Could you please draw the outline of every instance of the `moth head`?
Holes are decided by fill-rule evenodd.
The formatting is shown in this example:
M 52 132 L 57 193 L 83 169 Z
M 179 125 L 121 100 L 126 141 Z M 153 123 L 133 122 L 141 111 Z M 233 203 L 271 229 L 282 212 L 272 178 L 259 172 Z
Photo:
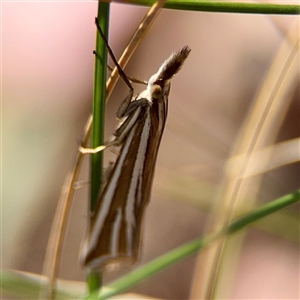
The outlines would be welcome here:
M 162 90 L 161 86 L 160 86 L 156 84 L 155 84 L 151 86 L 150 89 L 150 94 L 152 98 L 157 99 L 161 98 L 163 94 L 163 90 Z

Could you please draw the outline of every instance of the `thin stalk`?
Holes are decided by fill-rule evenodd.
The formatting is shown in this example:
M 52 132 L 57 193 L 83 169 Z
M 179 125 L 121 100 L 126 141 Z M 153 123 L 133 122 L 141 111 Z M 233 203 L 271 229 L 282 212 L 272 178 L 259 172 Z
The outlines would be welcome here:
M 100 145 L 103 145 L 104 141 L 105 108 L 106 92 L 107 53 L 106 47 L 103 41 L 97 31 L 96 38 L 96 45 L 94 81 L 92 114 L 93 118 L 91 137 L 91 147 L 95 148 Z M 101 187 L 103 163 L 103 151 L 91 155 L 90 163 L 91 167 L 90 180 L 90 193 L 89 214 L 91 217 L 97 204 L 98 196 Z M 99 24 L 106 36 L 108 36 L 109 16 L 109 3 L 98 2 L 98 12 L 97 16 Z M 91 270 L 88 270 L 86 280 L 89 292 L 93 293 L 101 288 L 102 282 L 102 273 Z
M 96 46 L 94 79 L 92 112 L 93 120 L 91 136 L 91 147 L 95 148 L 100 145 L 103 145 L 104 141 L 105 107 L 106 91 L 107 53 L 105 45 L 97 32 L 96 37 Z M 91 155 L 91 168 L 90 207 L 90 212 L 93 213 L 97 202 L 97 198 L 101 184 L 103 159 L 103 152 L 102 151 Z M 108 35 L 109 9 L 109 4 L 101 2 L 98 3 L 98 22 L 103 31 L 106 36 Z
M 252 3 L 244 2 L 246 3 L 236 2 L 208 1 L 182 0 L 168 0 L 164 7 L 165 8 L 175 9 L 182 10 L 201 11 L 212 12 L 235 13 L 260 14 L 286 14 L 291 15 L 296 14 L 300 14 L 300 5 L 284 4 L 258 3 Z M 121 0 L 113 2 L 119 2 L 138 5 L 148 6 L 152 5 L 156 1 L 152 0 L 142 0 L 144 1 L 136 0 Z

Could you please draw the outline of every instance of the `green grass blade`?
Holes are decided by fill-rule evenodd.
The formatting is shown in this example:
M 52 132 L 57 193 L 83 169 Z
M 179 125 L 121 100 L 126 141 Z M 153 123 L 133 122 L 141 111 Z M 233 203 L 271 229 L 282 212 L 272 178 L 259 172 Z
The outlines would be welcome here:
M 300 14 L 300 5 L 284 4 L 256 3 L 250 3 L 232 2 L 210 1 L 181 0 L 168 0 L 164 7 L 166 8 L 182 10 L 200 11 L 213 12 L 237 13 L 258 14 Z M 152 0 L 146 0 L 142 1 L 136 0 L 127 0 L 126 3 L 148 6 L 152 5 L 156 1 Z M 284 1 L 281 2 L 284 3 Z
M 261 207 L 234 221 L 228 226 L 226 230 L 228 234 L 232 234 L 240 230 L 245 227 L 249 224 L 262 218 L 280 209 L 299 201 L 300 197 L 300 190 L 299 190 L 295 192 L 284 196 L 271 202 L 266 204 Z
M 105 109 L 106 95 L 106 83 L 107 61 L 107 53 L 106 46 L 97 31 L 96 38 L 96 47 L 94 79 L 93 101 L 92 110 L 93 120 L 91 138 L 91 147 L 93 148 L 104 144 Z M 97 204 L 99 191 L 101 187 L 103 164 L 103 151 L 91 155 L 91 159 L 90 161 L 91 167 L 90 180 L 91 184 L 90 189 L 90 206 L 89 204 L 90 216 L 94 211 Z M 98 5 L 98 15 L 97 13 L 98 22 L 105 35 L 108 36 L 109 18 L 109 12 L 110 4 L 108 3 L 99 2 Z M 99 290 L 102 284 L 102 274 L 99 272 L 95 272 L 90 269 L 87 273 L 86 280 L 89 292 L 92 293 Z
M 92 111 L 93 117 L 93 121 L 91 137 L 91 147 L 94 148 L 104 143 L 105 110 L 106 88 L 107 57 L 106 47 L 98 33 L 97 32 L 96 39 L 96 49 L 94 79 L 93 102 Z M 90 203 L 90 211 L 93 212 L 97 202 L 97 198 L 101 183 L 103 160 L 103 151 L 91 155 L 91 180 Z M 109 4 L 105 3 L 99 2 L 98 7 L 98 18 L 99 24 L 106 36 L 108 35 L 109 13 Z

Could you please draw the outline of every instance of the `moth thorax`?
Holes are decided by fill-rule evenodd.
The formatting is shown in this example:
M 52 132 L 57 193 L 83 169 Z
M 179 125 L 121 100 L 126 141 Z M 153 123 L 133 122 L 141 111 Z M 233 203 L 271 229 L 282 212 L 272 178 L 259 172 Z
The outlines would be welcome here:
M 151 85 L 150 92 L 152 98 L 157 99 L 161 98 L 163 93 L 162 88 L 158 85 L 154 84 L 152 87 Z

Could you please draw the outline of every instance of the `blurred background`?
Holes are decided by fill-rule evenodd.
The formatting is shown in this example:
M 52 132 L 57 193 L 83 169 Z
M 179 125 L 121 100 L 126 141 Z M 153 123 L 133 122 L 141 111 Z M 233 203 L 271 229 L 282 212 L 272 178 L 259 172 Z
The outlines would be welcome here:
M 226 161 L 232 152 L 241 129 L 285 36 L 299 20 L 297 16 L 274 16 L 176 11 L 167 9 L 162 11 L 126 69 L 126 73 L 146 81 L 170 54 L 186 44 L 192 51 L 182 70 L 173 80 L 169 101 L 168 119 L 158 157 L 151 201 L 146 214 L 140 264 L 150 260 L 181 244 L 201 235 L 214 207 L 222 198 Z M 40 274 L 55 208 L 64 179 L 73 166 L 85 123 L 91 109 L 95 33 L 94 18 L 97 13 L 97 1 L 91 2 L 2 2 L 2 9 L 2 203 L 2 266 Z M 243 236 L 243 242 L 227 256 L 217 295 L 219 299 L 299 299 L 299 207 L 293 206 L 281 212 L 269 223 L 249 229 Z M 187 299 L 197 284 L 194 274 L 200 270 L 197 266 L 198 257 L 194 256 L 135 287 L 132 291 L 155 297 L 169 299 Z M 84 281 L 84 274 L 78 263 L 79 249 L 86 227 L 88 188 L 76 191 L 64 247 L 60 278 Z M 258 187 L 243 200 L 240 210 L 246 210 L 255 196 L 258 200 L 257 206 L 293 191 L 299 187 L 299 162 L 264 172 Z M 118 58 L 148 8 L 119 4 L 111 4 L 109 43 Z M 275 138 L 264 145 L 291 140 L 299 137 L 299 75 L 291 79 L 284 98 L 288 104 L 279 115 L 278 126 L 270 134 Z M 120 81 L 107 106 L 106 136 L 110 135 L 116 125 L 115 113 L 128 88 Z M 80 176 L 82 180 L 88 180 L 88 158 Z M 105 283 L 116 277 L 119 273 L 106 274 Z M 107 150 L 106 160 L 114 156 Z

